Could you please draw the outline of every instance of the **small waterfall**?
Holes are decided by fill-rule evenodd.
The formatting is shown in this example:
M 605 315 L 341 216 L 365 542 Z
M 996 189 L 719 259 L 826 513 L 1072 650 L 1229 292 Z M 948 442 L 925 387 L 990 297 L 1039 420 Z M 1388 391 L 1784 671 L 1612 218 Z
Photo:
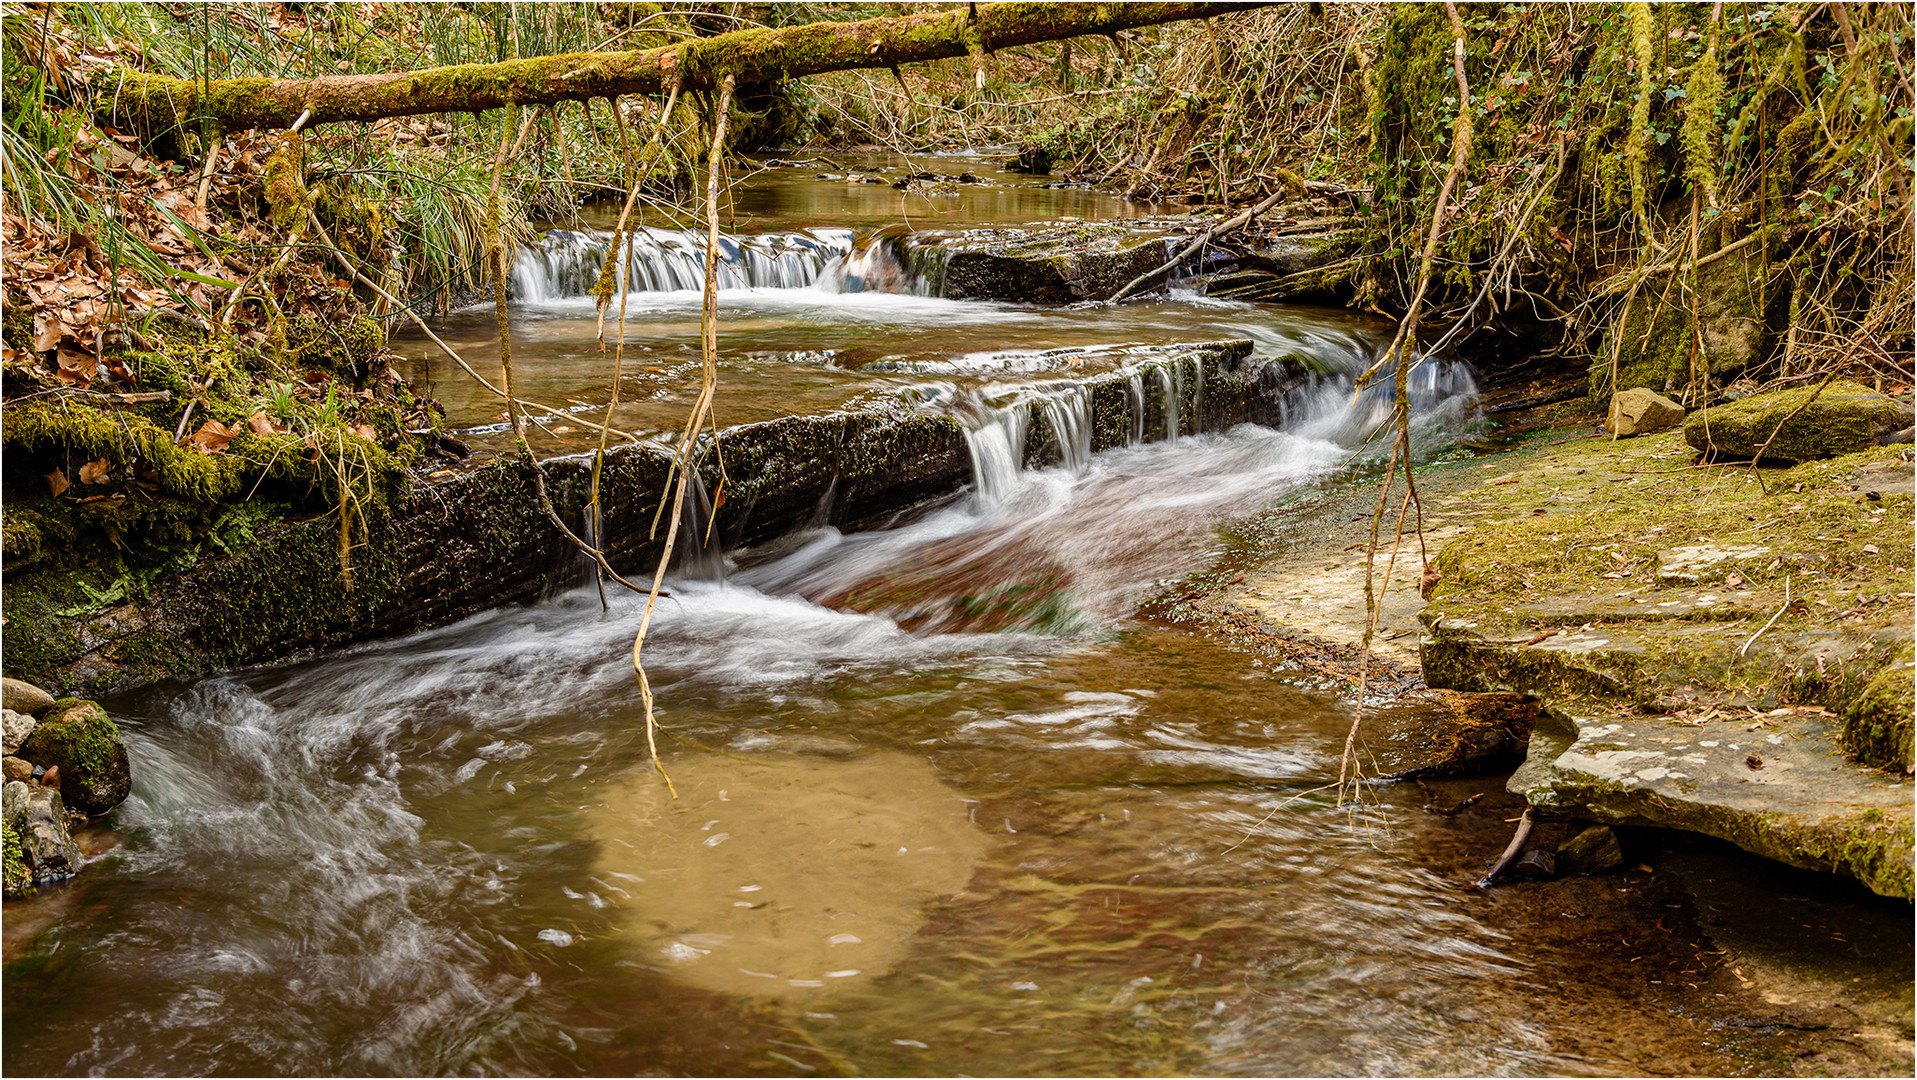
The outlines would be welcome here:
M 1047 394 L 1040 404 L 1040 412 L 1058 446 L 1059 464 L 1070 472 L 1081 473 L 1088 467 L 1092 451 L 1093 421 L 1090 399 L 1083 386 L 1067 385 L 1057 392 Z
M 817 283 L 819 287 L 845 293 L 878 292 L 925 296 L 942 296 L 949 253 L 943 245 L 928 242 L 913 234 L 890 227 L 879 232 L 858 238 L 844 255 L 827 267 Z
M 1160 385 L 1165 440 L 1173 443 L 1177 442 L 1179 425 L 1179 409 L 1182 381 L 1170 367 L 1160 364 L 1151 368 Z
M 1135 368 L 1126 371 L 1130 422 L 1128 445 L 1136 446 L 1144 443 L 1145 414 L 1146 405 L 1143 378 L 1141 372 Z
M 724 580 L 726 563 L 720 536 L 708 534 L 713 522 L 713 503 L 698 468 L 689 469 L 689 482 L 681 511 L 679 531 L 672 560 L 672 574 L 681 579 Z
M 1193 357 L 1192 408 L 1194 433 L 1201 432 L 1206 428 L 1204 409 L 1205 381 L 1205 371 L 1203 362 Z M 1182 369 L 1182 360 L 1178 364 Z
M 1013 488 L 1023 464 L 1024 450 L 1030 422 L 1029 406 L 1022 402 L 1015 402 L 985 415 L 982 421 L 967 428 L 966 437 L 972 461 L 976 498 L 988 505 L 999 503 Z
M 720 237 L 720 289 L 763 288 L 790 289 L 810 286 L 853 249 L 853 232 L 848 229 L 815 229 L 796 232 Z M 515 295 L 521 302 L 537 304 L 592 294 L 612 238 L 608 231 L 553 230 L 543 235 L 536 245 L 518 250 L 513 269 Z M 704 288 L 705 234 L 696 230 L 634 229 L 624 242 L 625 258 L 617 261 L 620 288 L 640 292 L 698 291 Z

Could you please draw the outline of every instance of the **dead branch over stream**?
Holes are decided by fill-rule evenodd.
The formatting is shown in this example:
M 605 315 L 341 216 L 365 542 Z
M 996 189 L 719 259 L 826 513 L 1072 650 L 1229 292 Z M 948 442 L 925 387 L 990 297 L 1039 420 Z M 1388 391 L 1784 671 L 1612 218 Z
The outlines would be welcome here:
M 207 121 L 225 131 L 290 128 L 304 117 L 306 126 L 435 113 L 482 111 L 510 104 L 542 105 L 630 94 L 658 94 L 676 86 L 688 91 L 713 91 L 729 75 L 740 85 L 846 70 L 880 68 L 987 53 L 999 49 L 1220 15 L 1265 5 L 1262 0 L 1248 2 L 1070 3 L 1014 2 L 863 21 L 735 31 L 699 41 L 641 51 L 575 53 L 480 64 L 447 66 L 394 74 L 328 76 L 304 80 L 253 78 L 194 81 L 115 68 L 96 78 L 97 118 L 102 124 L 137 127 L 152 136 Z

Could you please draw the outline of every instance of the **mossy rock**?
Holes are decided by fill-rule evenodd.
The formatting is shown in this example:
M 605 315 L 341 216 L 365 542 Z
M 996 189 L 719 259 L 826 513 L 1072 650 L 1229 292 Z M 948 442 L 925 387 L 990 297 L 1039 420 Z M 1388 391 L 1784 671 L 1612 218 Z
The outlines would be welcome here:
M 1691 413 L 1684 424 L 1685 441 L 1697 450 L 1748 459 L 1762 453 L 1764 459 L 1799 463 L 1856 452 L 1871 446 L 1880 435 L 1911 424 L 1911 407 L 1853 382 L 1837 381 L 1821 388 L 1803 387 L 1758 395 Z
M 1109 298 L 1132 280 L 1163 262 L 1166 249 L 1164 237 L 1139 233 L 1119 226 L 1076 225 L 1062 228 L 980 231 L 949 239 L 934 248 L 919 249 L 926 255 L 936 295 L 952 299 L 978 299 L 1029 303 L 1060 304 Z
M 102 707 L 95 702 L 69 699 L 56 707 L 20 748 L 19 756 L 47 768 L 59 767 L 62 798 L 75 810 L 93 816 L 104 814 L 125 800 L 131 790 L 130 764 L 126 747 L 118 729 Z
M 1849 757 L 1863 764 L 1908 771 L 1917 763 L 1913 757 L 1913 726 L 1917 721 L 1917 673 L 1912 670 L 1917 654 L 1907 642 L 1890 665 L 1867 685 L 1843 710 L 1842 746 Z

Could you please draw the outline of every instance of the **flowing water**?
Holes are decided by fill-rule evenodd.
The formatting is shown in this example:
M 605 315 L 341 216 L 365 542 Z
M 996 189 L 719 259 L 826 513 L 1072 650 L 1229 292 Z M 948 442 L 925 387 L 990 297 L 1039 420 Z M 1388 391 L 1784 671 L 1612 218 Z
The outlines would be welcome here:
M 908 526 L 855 536 L 819 529 L 674 580 L 645 647 L 676 801 L 651 766 L 628 655 L 638 604 L 577 591 L 413 637 L 144 692 L 113 703 L 136 763 L 135 794 L 116 816 L 123 843 L 68 887 L 33 902 L 60 916 L 7 964 L 4 1066 L 9 1074 L 1087 1074 L 1602 1073 L 1643 1067 L 1575 1035 L 1603 987 L 1636 979 L 1631 969 L 1514 937 L 1431 851 L 1494 852 L 1505 834 L 1418 811 L 1424 794 L 1386 787 L 1381 804 L 1357 814 L 1330 795 L 1352 703 L 1298 676 L 1136 613 L 1142 599 L 1220 554 L 1219 523 L 1333 474 L 1373 415 L 1332 382 L 1278 429 L 1201 432 L 1090 454 L 1082 398 L 1066 390 L 1013 406 L 972 400 L 973 492 Z M 932 364 L 1095 335 L 1128 347 L 1191 318 L 1241 319 L 1265 348 L 1311 348 L 1329 369 L 1349 371 L 1371 347 L 1350 321 L 1176 301 L 1088 315 L 888 294 L 881 348 Z M 722 340 L 805 350 L 862 317 L 846 296 L 800 286 L 727 295 Z M 1434 444 L 1469 420 L 1469 379 L 1429 367 L 1423 425 Z M 570 318 L 530 300 L 516 311 L 528 373 L 568 361 L 538 336 Z M 1006 447 L 1029 424 L 1050 425 L 1063 462 L 1021 471 Z M 684 333 L 686 300 L 638 294 L 673 315 L 660 340 Z

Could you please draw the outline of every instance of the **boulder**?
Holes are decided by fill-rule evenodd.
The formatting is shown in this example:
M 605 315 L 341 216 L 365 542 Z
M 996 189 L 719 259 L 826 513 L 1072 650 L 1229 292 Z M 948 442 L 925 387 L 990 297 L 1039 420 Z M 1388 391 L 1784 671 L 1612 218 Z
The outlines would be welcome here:
M 1696 450 L 1741 458 L 1755 458 L 1761 450 L 1764 459 L 1798 463 L 1856 452 L 1874 445 L 1879 436 L 1911 424 L 1911 406 L 1853 382 L 1835 381 L 1821 388 L 1803 387 L 1761 394 L 1694 412 L 1684 421 L 1685 440 Z
M 1612 327 L 1599 355 L 1617 355 L 1614 384 L 1611 364 L 1600 364 L 1591 369 L 1589 388 L 1594 399 L 1618 387 L 1649 387 L 1668 393 L 1684 390 L 1707 368 L 1713 385 L 1723 386 L 1762 362 L 1771 352 L 1787 315 L 1788 290 L 1762 288 L 1766 278 L 1759 251 L 1754 247 L 1700 266 L 1696 275 L 1696 306 L 1671 303 L 1660 288 L 1648 287 L 1638 290 Z
M 130 792 L 130 763 L 123 739 L 107 713 L 94 701 L 76 701 L 54 711 L 38 726 L 21 747 L 19 756 L 48 769 L 59 768 L 61 793 L 72 809 L 90 816 L 102 815 L 123 801 Z
M 1656 432 L 1679 426 L 1684 421 L 1685 409 L 1676 402 L 1650 389 L 1641 387 L 1618 393 L 1612 397 L 1607 425 L 1616 437 L 1627 437 Z
M 1624 860 L 1620 845 L 1613 829 L 1607 826 L 1597 825 L 1585 829 L 1561 843 L 1556 851 L 1561 869 L 1568 873 L 1595 873 L 1621 866 Z
M 20 841 L 25 861 L 35 881 L 59 880 L 77 873 L 84 863 L 84 856 L 70 834 L 68 813 L 58 790 L 42 787 L 28 787 L 27 804 L 20 833 Z
M 51 694 L 29 683 L 10 678 L 0 678 L 0 707 L 5 709 L 35 717 L 42 715 L 52 707 L 55 701 Z
M 6 755 L 14 755 L 38 725 L 32 714 L 15 711 L 10 708 L 0 708 L 0 739 L 4 744 L 3 748 Z
M 1030 303 L 1060 304 L 1109 298 L 1135 278 L 1159 266 L 1167 256 L 1167 240 L 1162 234 L 1112 225 L 1078 225 L 1037 229 L 984 229 L 946 236 L 918 235 L 917 271 L 929 281 L 936 295 L 952 299 L 978 299 Z
M 21 757 L 7 756 L 0 759 L 0 774 L 6 782 L 21 781 L 29 781 L 32 777 L 32 764 Z

